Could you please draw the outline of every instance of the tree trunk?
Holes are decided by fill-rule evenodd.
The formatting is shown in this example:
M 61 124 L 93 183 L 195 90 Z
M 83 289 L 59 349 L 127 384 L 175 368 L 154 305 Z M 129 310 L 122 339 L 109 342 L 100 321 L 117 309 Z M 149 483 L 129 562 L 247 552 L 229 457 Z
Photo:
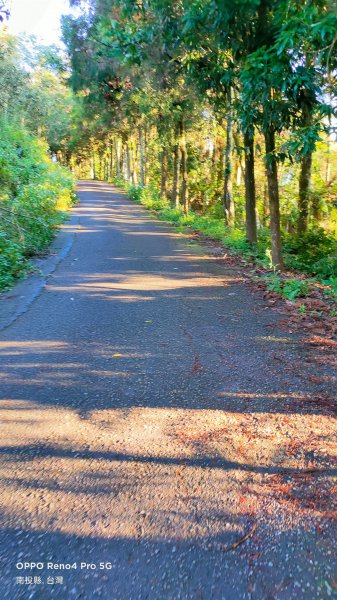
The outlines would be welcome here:
M 133 186 L 136 185 L 136 173 L 135 166 L 136 162 L 135 157 L 134 150 L 132 147 L 129 149 L 130 161 L 130 180 Z
M 226 135 L 225 162 L 224 185 L 223 197 L 225 225 L 233 226 L 235 219 L 235 210 L 232 189 L 232 160 L 233 142 L 232 121 L 232 117 L 229 110 L 227 118 Z
M 321 206 L 320 195 L 317 193 L 313 193 L 312 196 L 311 211 L 312 217 L 315 223 L 318 223 L 321 217 Z
M 139 146 L 138 146 L 136 138 L 133 141 L 133 172 L 132 176 L 133 182 L 135 186 L 138 186 L 139 182 L 138 177 L 139 167 L 138 169 L 139 157 Z
M 215 183 L 216 196 L 221 198 L 224 191 L 224 170 L 225 166 L 224 162 L 225 154 L 225 148 L 224 141 L 223 137 L 219 135 L 214 142 L 213 165 L 212 173 L 213 171 L 214 175 L 212 178 Z
M 172 199 L 172 204 L 178 209 L 180 205 L 179 198 L 179 190 L 180 168 L 180 156 L 179 145 L 177 142 L 174 146 L 174 150 L 173 171 L 173 176 Z
M 143 135 L 143 131 L 142 127 L 139 127 L 139 152 L 140 172 L 139 170 L 140 176 L 140 186 L 144 188 L 145 179 L 145 175 L 144 154 L 144 148 Z
M 297 229 L 299 235 L 303 234 L 307 231 L 308 227 L 309 204 L 310 200 L 310 191 L 312 167 L 313 148 L 309 148 L 309 151 L 304 154 L 301 158 L 300 165 L 299 185 L 298 208 L 299 212 L 298 216 Z M 302 114 L 303 126 L 308 130 L 313 127 L 314 109 L 314 102 L 310 93 L 305 92 L 304 98 L 302 102 Z M 305 65 L 308 70 L 313 66 L 311 56 L 307 53 L 305 57 Z
M 114 162 L 113 147 L 113 143 L 111 139 L 110 146 L 110 179 L 112 180 L 114 177 Z
M 309 203 L 310 192 L 310 188 L 312 165 L 312 153 L 311 151 L 304 155 L 301 159 L 300 167 L 299 186 L 299 194 L 298 207 L 299 211 L 298 222 L 298 234 L 303 234 L 307 231 L 308 225 Z
M 116 163 L 116 174 L 117 178 L 120 178 L 121 174 L 121 160 L 119 144 L 117 137 L 115 140 L 115 145 Z
M 257 232 L 256 209 L 255 171 L 254 152 L 254 135 L 252 131 L 247 130 L 244 135 L 245 159 L 245 193 L 246 215 L 246 234 L 248 242 L 252 245 L 257 244 Z
M 161 187 L 160 194 L 161 198 L 165 199 L 167 196 L 167 152 L 165 147 L 162 147 L 161 156 Z
M 186 140 L 185 127 L 182 119 L 179 124 L 180 138 L 180 146 L 181 168 L 181 203 L 183 207 L 185 215 L 188 214 L 189 210 L 188 186 L 187 163 L 187 155 Z
M 94 181 L 96 178 L 96 166 L 95 157 L 95 153 L 94 150 L 92 154 L 91 171 L 91 177 Z
M 127 161 L 127 153 L 126 146 L 123 142 L 122 144 L 122 176 L 125 181 L 129 180 L 128 179 L 128 173 L 127 166 L 128 168 Z
M 145 125 L 144 127 L 144 183 L 146 187 L 149 183 L 149 171 L 148 167 L 149 149 L 149 141 L 151 133 L 151 129 L 150 131 Z
M 131 183 L 131 166 L 130 151 L 129 144 L 127 141 L 125 146 L 126 152 L 126 176 L 128 183 Z
M 241 149 L 240 138 L 237 130 L 233 130 L 233 140 L 236 153 L 237 157 L 236 164 L 236 184 L 237 186 L 241 186 L 242 176 L 243 171 L 244 173 L 243 163 L 242 165 Z
M 274 269 L 283 270 L 282 247 L 281 241 L 280 218 L 279 193 L 277 166 L 277 160 L 275 156 L 275 131 L 270 127 L 264 132 L 266 151 L 266 165 L 268 186 L 268 190 L 270 217 L 271 245 L 272 263 Z
M 269 211 L 268 187 L 267 181 L 266 181 L 265 182 L 263 188 L 263 222 L 265 226 L 268 224 L 270 214 Z M 265 176 L 266 180 L 267 180 L 267 169 L 265 164 Z

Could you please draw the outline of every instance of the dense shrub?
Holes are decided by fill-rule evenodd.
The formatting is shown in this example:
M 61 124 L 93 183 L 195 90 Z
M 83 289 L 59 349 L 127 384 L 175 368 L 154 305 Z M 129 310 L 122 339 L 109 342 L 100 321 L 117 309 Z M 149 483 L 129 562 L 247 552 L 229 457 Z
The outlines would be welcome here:
M 74 201 L 74 181 L 72 175 L 65 169 L 53 163 L 44 144 L 22 128 L 2 120 L 0 126 L 0 289 L 5 289 L 10 286 L 15 278 L 22 275 L 27 269 L 29 257 L 46 249 L 54 234 L 56 226 L 60 224 L 65 217 L 65 212 Z
M 312 274 L 316 274 L 324 277 L 333 276 L 337 276 L 337 242 L 335 238 L 327 233 L 321 228 L 316 228 L 301 236 L 288 236 L 285 241 L 284 246 L 284 251 L 286 258 L 287 265 L 295 269 Z

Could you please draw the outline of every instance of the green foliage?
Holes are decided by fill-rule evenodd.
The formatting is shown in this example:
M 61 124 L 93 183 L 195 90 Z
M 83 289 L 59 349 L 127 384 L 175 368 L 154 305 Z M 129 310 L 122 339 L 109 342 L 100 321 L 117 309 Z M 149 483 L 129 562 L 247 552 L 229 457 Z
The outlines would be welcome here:
M 333 236 L 328 234 L 321 228 L 316 228 L 300 236 L 287 236 L 284 245 L 285 258 L 287 266 L 296 270 L 312 274 L 317 275 L 323 278 L 337 276 L 337 241 Z
M 337 277 L 332 277 L 327 280 L 323 280 L 323 282 L 321 282 L 327 286 L 328 286 L 325 290 L 326 295 L 330 296 L 336 300 L 337 300 Z
M 304 297 L 308 295 L 310 291 L 310 286 L 307 280 L 296 278 L 289 278 L 285 279 L 275 274 L 265 277 L 266 284 L 269 291 L 275 292 L 285 298 L 292 301 L 299 297 Z
M 74 201 L 74 181 L 72 176 L 67 170 L 52 162 L 44 144 L 21 127 L 10 125 L 3 118 L 0 122 L 0 183 L 1 187 L 0 206 L 0 289 L 6 289 L 13 283 L 14 279 L 23 275 L 29 266 L 28 258 L 37 253 L 44 251 L 54 235 L 55 227 L 61 223 L 65 216 L 65 212 Z
M 22 251 L 21 244 L 9 236 L 8 232 L 0 231 L 0 290 L 7 289 L 13 283 L 14 279 L 23 275 L 28 265 L 24 258 Z
M 301 316 L 305 316 L 306 314 L 306 306 L 303 304 L 301 304 L 298 308 L 299 313 Z
M 139 203 L 143 205 L 147 208 L 151 210 L 160 211 L 167 210 L 169 206 L 168 202 L 162 199 L 159 192 L 155 187 L 151 186 L 146 186 L 144 187 L 131 185 L 126 187 L 129 196 Z
M 72 68 L 69 82 L 76 95 L 76 109 L 71 113 L 74 122 L 73 133 L 65 143 L 80 176 L 113 180 L 115 175 L 128 184 L 131 197 L 181 227 L 189 225 L 268 268 L 277 265 L 326 279 L 336 275 L 337 238 L 337 145 L 328 134 L 336 108 L 336 87 L 332 76 L 337 66 L 336 26 L 337 14 L 332 5 L 316 0 L 300 3 L 293 1 L 210 0 L 182 3 L 177 0 L 142 2 L 123 0 L 113 3 L 92 0 L 72 0 L 83 9 L 79 17 L 64 17 L 63 32 Z M 246 232 L 254 248 L 246 243 Z M 186 214 L 171 205 L 184 207 Z M 233 227 L 224 226 L 224 217 Z M 295 232 L 303 232 L 310 230 L 300 237 Z
M 23 35 L 19 37 L 8 34 L 5 28 L 0 33 L 0 78 L 1 82 L 0 97 L 1 114 L 7 117 L 8 122 L 24 123 L 25 127 L 32 133 L 46 140 L 50 149 L 63 163 L 67 162 L 71 149 L 82 146 L 83 140 L 87 141 L 80 112 L 82 107 L 81 102 L 75 98 L 67 84 L 68 75 L 64 59 L 55 47 L 38 46 L 34 37 Z
M 70 172 L 54 162 L 57 155 L 64 163 L 70 146 L 71 130 L 70 114 L 73 108 L 73 99 L 69 90 L 65 85 L 65 69 L 62 60 L 54 47 L 39 47 L 33 39 L 27 36 L 17 38 L 2 30 L 0 34 L 0 76 L 1 80 L 0 103 L 2 113 L 0 120 L 0 290 L 5 289 L 12 285 L 15 278 L 22 276 L 28 270 L 30 257 L 45 250 L 53 237 L 55 229 L 65 217 L 65 212 L 74 201 L 74 180 Z M 54 154 L 53 161 L 49 152 Z

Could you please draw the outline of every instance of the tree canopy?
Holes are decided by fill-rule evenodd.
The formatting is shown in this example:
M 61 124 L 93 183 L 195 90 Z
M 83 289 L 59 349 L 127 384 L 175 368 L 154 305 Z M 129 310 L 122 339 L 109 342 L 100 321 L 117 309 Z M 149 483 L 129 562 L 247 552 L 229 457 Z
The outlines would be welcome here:
M 12 36 L 4 29 L 0 34 L 0 109 L 0 290 L 11 285 L 15 277 L 21 276 L 29 267 L 28 257 L 44 250 L 52 239 L 56 224 L 61 223 L 65 210 L 72 204 L 74 182 L 71 173 L 55 162 L 66 163 L 70 157 L 72 139 L 72 114 L 75 104 L 71 91 L 66 84 L 65 69 L 57 49 L 38 46 L 33 38 Z
M 331 153 L 335 151 L 334 133 L 336 49 L 337 12 L 333 2 L 310 0 L 300 4 L 292 0 L 219 1 L 215 0 L 198 1 L 72 0 L 72 4 L 82 8 L 81 17 L 63 17 L 63 34 L 71 65 L 70 85 L 79 99 L 88 127 L 80 162 L 83 170 L 90 168 L 94 177 L 122 177 L 134 185 L 152 185 L 164 200 L 187 213 L 191 210 L 199 213 L 216 215 L 232 228 L 245 226 L 248 243 L 255 247 L 265 227 L 269 225 L 271 234 L 271 260 L 275 268 L 283 268 L 282 242 L 287 234 L 307 235 L 308 229 L 324 226 L 331 233 L 335 226 L 335 207 L 330 194 L 335 176 L 332 172 Z
M 336 238 L 337 222 L 336 110 L 337 12 L 334 1 L 308 0 L 300 4 L 294 0 L 165 0 L 71 0 L 70 4 L 79 8 L 78 15 L 63 16 L 62 27 L 67 57 L 55 47 L 42 47 L 27 39 L 16 40 L 4 30 L 0 46 L 0 103 L 3 114 L 44 140 L 54 158 L 71 169 L 76 176 L 105 179 L 129 186 L 129 192 L 171 210 L 174 219 L 202 219 L 222 226 L 227 242 L 275 268 L 294 267 L 325 277 L 337 277 L 337 248 L 331 241 Z

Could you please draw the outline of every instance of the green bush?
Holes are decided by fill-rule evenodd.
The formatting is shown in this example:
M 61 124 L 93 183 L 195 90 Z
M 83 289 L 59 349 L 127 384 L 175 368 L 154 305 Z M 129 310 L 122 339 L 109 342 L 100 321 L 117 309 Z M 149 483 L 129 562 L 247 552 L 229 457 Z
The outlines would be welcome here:
M 322 277 L 337 277 L 337 251 L 336 253 L 327 255 L 316 262 L 312 265 L 312 272 Z
M 8 238 L 4 233 L 0 231 L 0 289 L 7 289 L 12 283 L 14 278 L 22 275 L 25 271 L 25 262 L 20 244 Z
M 307 273 L 324 277 L 330 277 L 337 276 L 337 241 L 333 236 L 328 234 L 321 228 L 317 228 L 309 231 L 301 236 L 288 236 L 284 242 L 284 252 L 286 265 L 290 268 Z
M 323 284 L 329 286 L 325 291 L 326 294 L 336 300 L 337 300 L 337 277 L 332 277 L 325 281 L 323 279 Z
M 277 293 L 283 297 L 287 299 L 292 301 L 299 297 L 304 297 L 308 295 L 310 291 L 310 283 L 306 280 L 295 278 L 291 278 L 283 279 L 275 274 L 273 274 L 266 277 L 265 278 L 268 290 Z
M 0 282 L 0 289 L 5 289 L 11 286 L 15 278 L 22 276 L 29 266 L 29 257 L 45 250 L 53 237 L 56 227 L 64 220 L 67 209 L 74 203 L 74 180 L 69 171 L 52 162 L 45 144 L 24 130 L 0 120 Z

